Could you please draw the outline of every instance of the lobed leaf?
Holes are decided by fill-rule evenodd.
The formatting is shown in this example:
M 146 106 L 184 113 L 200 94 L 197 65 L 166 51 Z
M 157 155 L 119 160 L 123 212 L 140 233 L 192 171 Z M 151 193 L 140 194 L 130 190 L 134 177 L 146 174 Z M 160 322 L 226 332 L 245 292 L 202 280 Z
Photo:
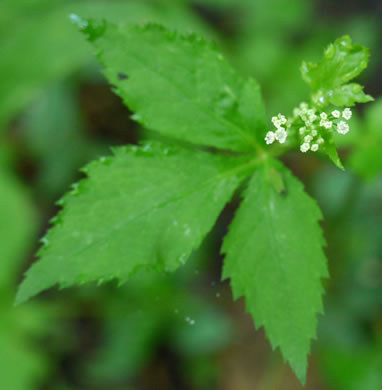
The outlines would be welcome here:
M 105 66 L 105 74 L 111 84 L 116 86 L 115 90 L 134 113 L 134 118 L 145 126 L 164 135 L 197 144 L 238 151 L 249 151 L 256 148 L 256 138 L 262 139 L 267 126 L 259 85 L 253 80 L 245 82 L 237 75 L 215 46 L 194 35 L 183 35 L 170 31 L 159 25 L 136 26 L 132 25 L 119 26 L 109 23 L 102 24 L 81 19 L 75 16 L 74 20 L 96 48 L 100 62 Z
M 347 84 L 362 72 L 367 67 L 369 58 L 369 50 L 357 44 L 353 44 L 350 36 L 343 36 L 328 46 L 324 53 L 323 59 L 318 64 L 303 62 L 301 69 L 302 76 L 305 82 L 311 87 L 314 92 L 313 99 L 317 105 L 324 106 L 331 104 L 338 106 L 353 106 L 356 102 L 363 103 L 373 100 L 372 97 L 364 93 L 361 85 L 354 83 Z
M 43 240 L 44 245 L 38 254 L 40 258 L 27 273 L 17 295 L 17 301 L 22 302 L 41 291 L 57 284 L 62 287 L 94 281 L 100 282 L 116 278 L 123 283 L 141 267 L 171 272 L 183 264 L 213 226 L 217 217 L 239 184 L 247 167 L 240 158 L 216 156 L 209 153 L 185 150 L 175 147 L 167 147 L 158 143 L 147 143 L 140 147 L 115 148 L 114 156 L 90 164 L 85 170 L 89 178 L 80 182 L 62 201 L 64 208 L 56 220 L 55 225 Z
M 258 169 L 251 180 L 245 192 L 243 201 L 224 240 L 222 251 L 226 256 L 224 263 L 223 279 L 230 278 L 235 299 L 245 296 L 247 308 L 255 320 L 257 327 L 264 326 L 273 348 L 280 347 L 283 357 L 287 359 L 301 381 L 305 382 L 307 362 L 311 339 L 316 336 L 317 314 L 323 310 L 322 299 L 323 289 L 320 278 L 328 276 L 325 256 L 322 248 L 325 243 L 318 221 L 322 218 L 321 212 L 314 201 L 304 192 L 302 184 L 282 165 L 273 161 L 268 165 Z M 282 178 L 282 187 L 274 184 L 275 169 Z

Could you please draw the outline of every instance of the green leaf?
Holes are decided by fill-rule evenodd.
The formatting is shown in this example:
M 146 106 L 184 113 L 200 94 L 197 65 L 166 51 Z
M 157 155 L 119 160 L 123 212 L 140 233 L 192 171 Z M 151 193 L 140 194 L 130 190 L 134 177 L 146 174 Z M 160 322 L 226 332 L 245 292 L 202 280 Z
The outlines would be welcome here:
M 324 53 L 324 57 L 318 64 L 303 62 L 301 69 L 303 80 L 310 86 L 314 92 L 313 99 L 315 103 L 323 107 L 329 104 L 340 106 L 351 106 L 358 102 L 367 102 L 374 99 L 370 96 L 365 94 L 361 85 L 354 83 L 347 84 L 367 67 L 369 58 L 369 50 L 357 44 L 353 44 L 350 36 L 343 36 L 328 46 Z
M 262 139 L 266 128 L 265 114 L 258 84 L 252 79 L 246 83 L 234 72 L 228 63 L 213 45 L 194 35 L 183 35 L 172 32 L 158 25 L 134 26 L 129 25 L 119 26 L 109 23 L 102 27 L 96 22 L 80 20 L 79 25 L 96 47 L 99 60 L 105 67 L 105 75 L 130 109 L 136 113 L 134 118 L 146 127 L 165 135 L 193 143 L 238 151 L 248 151 L 256 148 L 256 132 Z
M 355 83 L 350 83 L 333 89 L 332 94 L 329 100 L 333 105 L 340 106 L 352 106 L 356 103 L 366 103 L 374 100 L 370 95 L 366 95 L 363 91 L 363 87 L 359 84 Z
M 21 302 L 43 290 L 57 284 L 62 287 L 94 281 L 102 282 L 115 278 L 125 281 L 140 268 L 173 271 L 187 260 L 193 250 L 197 248 L 214 223 L 225 204 L 229 201 L 247 168 L 251 166 L 246 160 L 165 146 L 158 143 L 147 143 L 141 147 L 118 148 L 114 151 L 115 155 L 90 164 L 85 170 L 89 178 L 81 181 L 61 202 L 65 207 L 56 219 L 55 225 L 43 240 L 44 244 L 39 254 L 40 259 L 28 272 L 18 292 L 17 301 Z
M 304 192 L 302 184 L 282 165 L 274 161 L 270 165 L 258 169 L 251 180 L 245 193 L 244 199 L 225 238 L 222 251 L 226 254 L 223 272 L 223 279 L 230 278 L 235 299 L 245 296 L 248 311 L 252 314 L 257 326 L 264 326 L 273 348 L 280 347 L 283 357 L 287 359 L 301 381 L 305 382 L 307 362 L 311 339 L 316 336 L 317 314 L 323 310 L 322 300 L 323 288 L 320 279 L 328 275 L 325 256 L 322 248 L 325 243 L 318 221 L 322 218 L 321 212 L 314 201 Z M 274 187 L 272 176 L 273 167 L 282 175 L 285 188 L 284 196 Z

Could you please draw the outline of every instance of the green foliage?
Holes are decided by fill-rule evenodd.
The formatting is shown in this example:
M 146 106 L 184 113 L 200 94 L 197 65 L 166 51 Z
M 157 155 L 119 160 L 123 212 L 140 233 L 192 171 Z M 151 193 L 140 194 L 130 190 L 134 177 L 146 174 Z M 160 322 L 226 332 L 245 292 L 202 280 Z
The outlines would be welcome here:
M 318 222 L 323 217 L 316 204 L 303 190 L 302 184 L 292 176 L 290 172 L 279 164 L 269 161 L 269 165 L 257 170 L 244 193 L 244 199 L 229 230 L 222 249 L 226 255 L 223 273 L 223 278 L 230 278 L 235 298 L 245 296 L 247 309 L 255 319 L 257 327 L 264 326 L 274 349 L 279 346 L 284 356 L 290 363 L 300 380 L 304 383 L 305 379 L 307 363 L 306 357 L 309 352 L 311 339 L 316 336 L 316 314 L 323 311 L 321 278 L 327 277 L 326 260 L 322 248 L 324 241 Z M 272 178 L 272 169 L 277 169 L 283 180 L 285 188 L 280 192 Z
M 135 114 L 134 118 L 146 127 L 157 131 L 164 135 L 198 144 L 239 151 L 245 151 L 255 147 L 257 133 L 262 137 L 266 127 L 264 110 L 258 84 L 252 79 L 246 83 L 234 72 L 217 49 L 197 36 L 184 36 L 171 32 L 157 25 L 150 25 L 143 27 L 125 25 L 123 27 L 110 24 L 104 26 L 76 20 L 95 46 L 101 63 L 105 65 L 105 74 L 111 84 L 116 85 L 116 91 Z
M 305 194 L 301 183 L 273 158 L 281 153 L 282 148 L 265 149 L 264 135 L 267 131 L 265 112 L 258 84 L 252 79 L 245 81 L 235 73 L 214 45 L 195 35 L 175 33 L 158 25 L 133 26 L 91 21 L 72 15 L 72 19 L 96 48 L 99 59 L 105 67 L 105 75 L 141 124 L 165 137 L 166 143 L 149 142 L 142 145 L 114 149 L 114 155 L 89 164 L 84 170 L 87 178 L 74 185 L 72 191 L 59 202 L 64 208 L 54 220 L 54 226 L 44 238 L 38 261 L 28 271 L 17 295 L 17 302 L 22 302 L 41 291 L 57 284 L 64 287 L 95 281 L 101 283 L 113 279 L 125 282 L 140 270 L 155 271 L 173 271 L 183 264 L 211 229 L 220 213 L 242 181 L 253 173 L 241 205 L 223 245 L 226 256 L 223 277 L 230 278 L 235 297 L 245 296 L 248 309 L 259 326 L 264 326 L 274 348 L 279 347 L 301 381 L 305 382 L 307 362 L 311 339 L 316 335 L 317 313 L 322 312 L 322 278 L 328 276 L 323 248 L 324 242 L 319 224 L 321 214 L 314 201 Z M 325 59 L 318 65 L 304 64 L 304 77 L 313 89 L 313 108 L 317 109 L 329 104 L 369 100 L 347 83 L 367 65 L 367 52 L 344 37 L 327 49 Z M 340 166 L 336 148 L 329 135 L 326 152 Z M 213 147 L 224 151 L 199 151 L 194 145 Z M 170 138 L 181 146 L 170 145 Z
M 20 302 L 35 294 L 58 283 L 63 287 L 97 280 L 104 281 L 114 278 L 125 281 L 140 268 L 172 271 L 184 263 L 215 223 L 217 217 L 234 192 L 248 167 L 241 159 L 228 158 L 166 146 L 156 143 L 147 143 L 140 147 L 119 148 L 114 150 L 115 155 L 90 164 L 85 170 L 89 178 L 78 183 L 60 203 L 66 206 L 55 222 L 55 226 L 44 239 L 45 244 L 39 254 L 42 259 L 29 270 L 16 299 Z
M 330 104 L 337 106 L 352 106 L 356 103 L 365 103 L 374 99 L 370 96 L 365 94 L 362 86 L 356 83 L 348 83 L 359 74 L 367 67 L 369 58 L 369 50 L 359 45 L 353 43 L 349 36 L 343 36 L 328 46 L 324 53 L 323 59 L 317 64 L 303 62 L 301 69 L 302 75 L 304 80 L 314 92 L 313 100 L 319 107 L 324 107 Z

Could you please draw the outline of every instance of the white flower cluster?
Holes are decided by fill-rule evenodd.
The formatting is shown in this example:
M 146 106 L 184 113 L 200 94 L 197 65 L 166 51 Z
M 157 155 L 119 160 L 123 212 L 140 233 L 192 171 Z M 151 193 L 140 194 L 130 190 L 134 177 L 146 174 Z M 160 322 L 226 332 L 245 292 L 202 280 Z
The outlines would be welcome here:
M 318 114 L 315 108 L 310 108 L 307 103 L 301 103 L 299 107 L 293 110 L 294 117 L 288 121 L 284 115 L 280 114 L 271 118 L 276 129 L 267 133 L 265 138 L 266 144 L 271 144 L 276 140 L 281 144 L 285 143 L 288 133 L 286 129 L 289 129 L 297 127 L 300 140 L 300 150 L 305 153 L 310 150 L 314 152 L 318 151 L 321 145 L 325 143 L 328 132 L 336 131 L 340 134 L 345 135 L 349 130 L 349 126 L 346 121 L 352 118 L 352 113 L 350 108 L 345 108 L 342 113 L 338 110 L 334 110 L 329 114 L 322 112 Z
M 335 129 L 340 134 L 346 134 L 349 130 L 349 125 L 344 120 L 340 120 L 342 114 L 342 119 L 349 120 L 352 116 L 351 108 L 345 108 L 343 112 L 336 110 L 332 111 L 329 115 L 327 113 L 323 112 L 318 115 L 314 108 L 309 108 L 308 104 L 302 103 L 299 107 L 294 109 L 294 120 L 303 124 L 299 129 L 299 134 L 301 142 L 300 151 L 304 153 L 310 150 L 316 152 L 321 145 L 325 143 L 325 131 L 320 130 L 320 128 L 330 131 L 331 129 Z
M 284 126 L 287 124 L 287 120 L 285 116 L 279 113 L 277 116 L 272 117 L 272 121 L 274 125 L 277 128 L 273 131 L 269 131 L 266 135 L 265 140 L 267 144 L 271 144 L 276 140 L 282 144 L 285 142 L 288 134 Z

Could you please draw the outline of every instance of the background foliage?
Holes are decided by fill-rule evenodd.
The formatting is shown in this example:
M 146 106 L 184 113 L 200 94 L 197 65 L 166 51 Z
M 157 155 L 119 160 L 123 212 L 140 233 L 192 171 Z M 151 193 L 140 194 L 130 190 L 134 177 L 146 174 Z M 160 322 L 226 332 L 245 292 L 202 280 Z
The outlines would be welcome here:
M 339 139 L 346 172 L 341 172 L 325 161 L 291 152 L 284 161 L 305 184 L 310 194 L 317 198 L 325 216 L 325 233 L 331 278 L 326 287 L 325 316 L 320 316 L 319 339 L 314 345 L 306 389 L 377 390 L 382 384 L 382 265 L 381 228 L 382 200 L 381 157 L 382 133 L 381 74 L 382 58 L 381 25 L 382 9 L 378 1 L 362 2 L 285 0 L 149 0 L 125 1 L 3 0 L 0 17 L 0 241 L 0 384 L 8 390 L 51 389 L 254 389 L 300 388 L 297 381 L 277 353 L 272 353 L 262 331 L 255 331 L 241 301 L 234 303 L 228 285 L 220 281 L 221 261 L 218 249 L 238 200 L 227 206 L 202 248 L 194 253 L 191 262 L 171 276 L 141 275 L 122 287 L 110 284 L 49 292 L 25 305 L 13 307 L 14 291 L 23 271 L 30 263 L 49 220 L 57 211 L 54 203 L 81 174 L 78 169 L 92 159 L 110 154 L 109 147 L 129 143 L 134 144 L 152 134 L 136 125 L 117 96 L 112 94 L 91 53 L 90 46 L 82 39 L 67 17 L 73 12 L 84 17 L 105 17 L 115 22 L 134 23 L 157 21 L 182 31 L 194 31 L 216 41 L 231 63 L 245 76 L 254 76 L 262 86 L 269 114 L 288 111 L 307 95 L 307 87 L 301 82 L 299 67 L 303 59 L 318 60 L 323 48 L 337 37 L 346 34 L 371 49 L 371 65 L 362 80 L 367 92 L 378 99 L 362 109 L 352 123 L 352 131 L 346 139 Z

